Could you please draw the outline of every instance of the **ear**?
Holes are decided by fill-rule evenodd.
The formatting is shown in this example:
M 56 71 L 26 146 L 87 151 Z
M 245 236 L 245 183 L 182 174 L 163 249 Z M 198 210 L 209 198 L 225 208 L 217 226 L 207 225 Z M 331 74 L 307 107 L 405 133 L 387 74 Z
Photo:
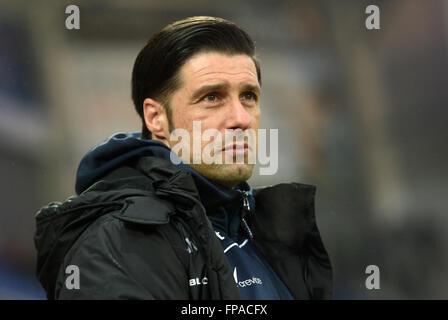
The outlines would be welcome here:
M 152 134 L 153 139 L 161 141 L 167 144 L 170 135 L 169 130 L 168 120 L 165 109 L 159 102 L 150 98 L 146 98 L 143 102 L 143 112 L 146 126 Z

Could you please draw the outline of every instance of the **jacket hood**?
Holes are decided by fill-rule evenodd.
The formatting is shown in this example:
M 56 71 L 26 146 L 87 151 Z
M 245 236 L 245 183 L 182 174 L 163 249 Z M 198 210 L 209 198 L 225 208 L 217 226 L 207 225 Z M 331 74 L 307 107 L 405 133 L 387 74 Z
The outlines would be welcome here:
M 161 142 L 154 140 L 141 139 L 139 131 L 132 133 L 117 133 L 111 136 L 104 141 L 92 148 L 82 159 L 77 170 L 75 190 L 78 195 L 85 191 L 89 187 L 101 178 L 115 169 L 123 165 L 143 156 L 153 156 L 170 155 L 170 149 Z M 181 167 L 186 166 L 181 163 Z

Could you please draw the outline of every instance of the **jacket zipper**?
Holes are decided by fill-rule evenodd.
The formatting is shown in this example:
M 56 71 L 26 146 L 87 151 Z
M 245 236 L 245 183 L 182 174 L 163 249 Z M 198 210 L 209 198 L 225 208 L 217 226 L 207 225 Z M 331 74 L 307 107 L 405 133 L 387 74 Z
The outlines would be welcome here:
M 253 237 L 253 234 L 248 225 L 244 217 L 245 217 L 245 215 L 250 213 L 250 203 L 248 197 L 248 192 L 246 191 L 242 191 L 243 199 L 243 206 L 244 214 L 241 219 L 243 226 L 247 234 L 252 241 Z

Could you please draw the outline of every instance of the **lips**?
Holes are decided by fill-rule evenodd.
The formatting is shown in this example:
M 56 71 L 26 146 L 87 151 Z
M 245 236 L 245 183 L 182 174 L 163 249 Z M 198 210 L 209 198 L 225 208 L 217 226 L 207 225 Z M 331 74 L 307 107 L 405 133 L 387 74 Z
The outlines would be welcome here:
M 243 143 L 245 144 L 234 144 L 223 147 L 222 150 L 224 152 L 229 151 L 240 152 L 244 152 L 248 151 L 249 148 L 248 143 Z

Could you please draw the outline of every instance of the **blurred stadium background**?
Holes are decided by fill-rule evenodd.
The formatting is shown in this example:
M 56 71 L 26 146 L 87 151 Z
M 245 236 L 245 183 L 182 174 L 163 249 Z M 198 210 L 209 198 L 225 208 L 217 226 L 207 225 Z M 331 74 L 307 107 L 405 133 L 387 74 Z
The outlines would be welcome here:
M 255 40 L 262 63 L 263 90 L 262 99 L 262 128 L 279 128 L 279 170 L 276 176 L 255 176 L 251 180 L 253 186 L 295 181 L 317 185 L 317 217 L 320 230 L 334 267 L 334 299 L 448 299 L 448 188 L 447 151 L 448 0 L 327 1 L 318 0 L 278 1 L 207 1 L 121 0 L 87 1 L 1 1 L 0 5 L 0 192 L 1 202 L 0 225 L 0 299 L 44 299 L 45 295 L 35 277 L 34 215 L 40 207 L 54 200 L 61 201 L 73 194 L 76 169 L 83 154 L 94 145 L 117 131 L 139 131 L 140 122 L 130 99 L 130 76 L 135 57 L 149 37 L 168 23 L 188 16 L 203 15 L 219 16 L 235 22 L 247 30 Z M 369 31 L 365 29 L 365 7 L 370 4 L 379 5 L 381 12 L 381 29 Z M 81 30 L 67 30 L 65 9 L 68 4 L 77 4 L 81 12 Z M 381 273 L 380 290 L 367 290 L 365 268 L 371 264 L 379 266 Z

